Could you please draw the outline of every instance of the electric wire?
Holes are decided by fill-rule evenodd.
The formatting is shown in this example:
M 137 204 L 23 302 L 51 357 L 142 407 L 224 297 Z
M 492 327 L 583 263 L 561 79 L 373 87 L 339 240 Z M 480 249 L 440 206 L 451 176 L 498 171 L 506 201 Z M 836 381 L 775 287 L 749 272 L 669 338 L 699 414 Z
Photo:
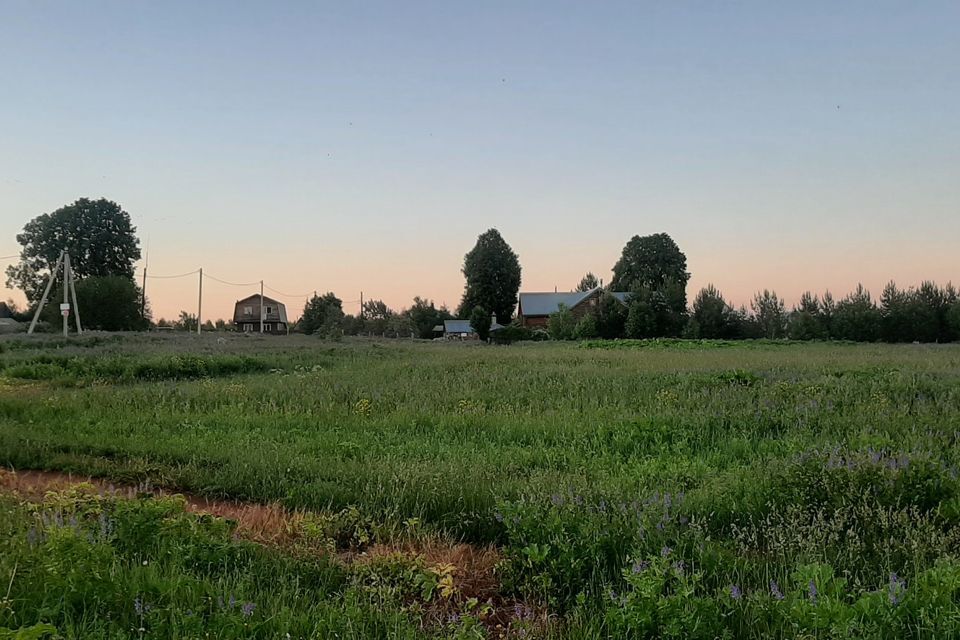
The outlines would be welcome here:
M 208 278 L 225 285 L 234 286 L 252 286 L 259 285 L 260 281 L 248 283 L 239 283 L 231 282 L 218 278 L 207 273 L 203 273 L 204 277 Z
M 199 273 L 199 269 L 193 271 L 181 274 L 173 275 L 152 275 L 148 273 L 144 275 L 148 279 L 173 279 L 185 277 Z

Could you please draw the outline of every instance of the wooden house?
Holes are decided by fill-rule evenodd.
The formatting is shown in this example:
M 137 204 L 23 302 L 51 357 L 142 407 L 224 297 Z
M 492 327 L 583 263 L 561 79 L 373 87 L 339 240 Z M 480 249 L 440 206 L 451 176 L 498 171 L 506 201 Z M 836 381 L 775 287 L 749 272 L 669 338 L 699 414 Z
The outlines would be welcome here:
M 289 328 L 286 310 L 283 304 L 271 298 L 255 294 L 236 302 L 233 321 L 236 330 L 246 333 L 261 333 L 261 320 L 263 324 L 262 332 L 275 335 L 289 334 Z
M 546 328 L 551 314 L 557 313 L 562 305 L 569 309 L 575 318 L 579 319 L 589 312 L 598 312 L 600 299 L 605 292 L 602 288 L 598 287 L 587 291 L 569 292 L 519 292 L 519 301 L 517 315 L 521 325 L 525 327 L 536 328 Z M 609 292 L 613 297 L 624 305 L 630 293 L 624 292 Z

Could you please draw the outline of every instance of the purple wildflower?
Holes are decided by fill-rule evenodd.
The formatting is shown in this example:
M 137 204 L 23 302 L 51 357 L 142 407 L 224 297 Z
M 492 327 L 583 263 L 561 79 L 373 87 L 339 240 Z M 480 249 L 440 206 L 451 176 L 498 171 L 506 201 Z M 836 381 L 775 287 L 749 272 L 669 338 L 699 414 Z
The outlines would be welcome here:
M 256 608 L 256 604 L 252 602 L 247 602 L 242 605 L 241 610 L 244 617 L 250 617 L 253 613 Z
M 889 592 L 888 596 L 891 604 L 896 606 L 902 599 L 903 593 L 906 589 L 906 583 L 898 577 L 896 573 L 890 573 Z
M 649 566 L 649 562 L 645 561 L 642 561 L 633 563 L 632 572 L 636 574 L 640 573 L 646 570 Z
M 772 580 L 770 582 L 770 591 L 772 596 L 777 600 L 783 600 L 784 596 L 779 586 L 776 581 Z
M 730 594 L 733 599 L 738 601 L 742 599 L 742 592 L 740 586 L 733 584 L 730 588 Z
M 134 610 L 138 616 L 142 616 L 144 612 L 143 604 L 139 596 L 134 599 Z
M 661 550 L 661 557 L 665 557 L 669 556 L 672 551 L 672 549 L 668 546 L 663 546 Z
M 809 581 L 808 590 L 809 596 L 812 603 L 816 604 L 817 602 L 818 593 L 817 588 L 815 583 L 812 579 Z
M 235 607 L 237 603 L 235 596 L 231 593 L 229 597 L 228 606 L 231 609 Z
M 503 514 L 498 510 L 494 512 L 495 521 L 499 522 L 503 522 L 504 518 Z

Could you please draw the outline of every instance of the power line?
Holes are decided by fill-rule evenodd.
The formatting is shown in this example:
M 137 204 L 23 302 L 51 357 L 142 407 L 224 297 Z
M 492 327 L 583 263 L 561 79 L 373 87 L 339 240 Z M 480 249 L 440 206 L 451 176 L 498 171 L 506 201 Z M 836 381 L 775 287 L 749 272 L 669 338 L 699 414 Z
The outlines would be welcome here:
M 248 283 L 237 283 L 226 281 L 211 275 L 209 273 L 205 273 L 203 277 L 208 278 L 225 285 L 234 286 L 252 286 L 259 285 L 260 281 Z
M 175 275 L 159 275 L 145 274 L 145 277 L 149 279 L 172 279 L 185 277 L 199 273 L 199 269 L 193 271 L 181 274 Z
M 20 254 L 13 254 L 15 255 L 4 256 L 0 256 L 0 260 L 4 260 L 21 257 L 20 256 Z
M 310 296 L 312 292 L 301 294 L 287 294 L 277 290 L 267 285 L 264 285 L 264 288 L 282 297 L 295 298 L 304 298 Z

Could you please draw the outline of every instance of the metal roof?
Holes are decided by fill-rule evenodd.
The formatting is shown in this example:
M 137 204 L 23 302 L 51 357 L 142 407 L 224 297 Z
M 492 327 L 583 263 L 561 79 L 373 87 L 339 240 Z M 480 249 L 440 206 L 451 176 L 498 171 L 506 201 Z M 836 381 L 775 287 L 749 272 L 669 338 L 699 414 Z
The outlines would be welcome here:
M 469 320 L 462 320 L 457 319 L 453 320 L 444 320 L 444 333 L 475 333 L 471 325 Z
M 524 316 L 545 316 L 559 311 L 559 306 L 562 304 L 571 309 L 596 292 L 598 288 L 586 291 L 577 292 L 543 293 L 539 292 L 533 293 L 519 293 L 519 313 Z
M 610 296 L 611 295 L 622 303 L 627 304 L 627 299 L 631 296 L 631 292 L 609 292 Z

